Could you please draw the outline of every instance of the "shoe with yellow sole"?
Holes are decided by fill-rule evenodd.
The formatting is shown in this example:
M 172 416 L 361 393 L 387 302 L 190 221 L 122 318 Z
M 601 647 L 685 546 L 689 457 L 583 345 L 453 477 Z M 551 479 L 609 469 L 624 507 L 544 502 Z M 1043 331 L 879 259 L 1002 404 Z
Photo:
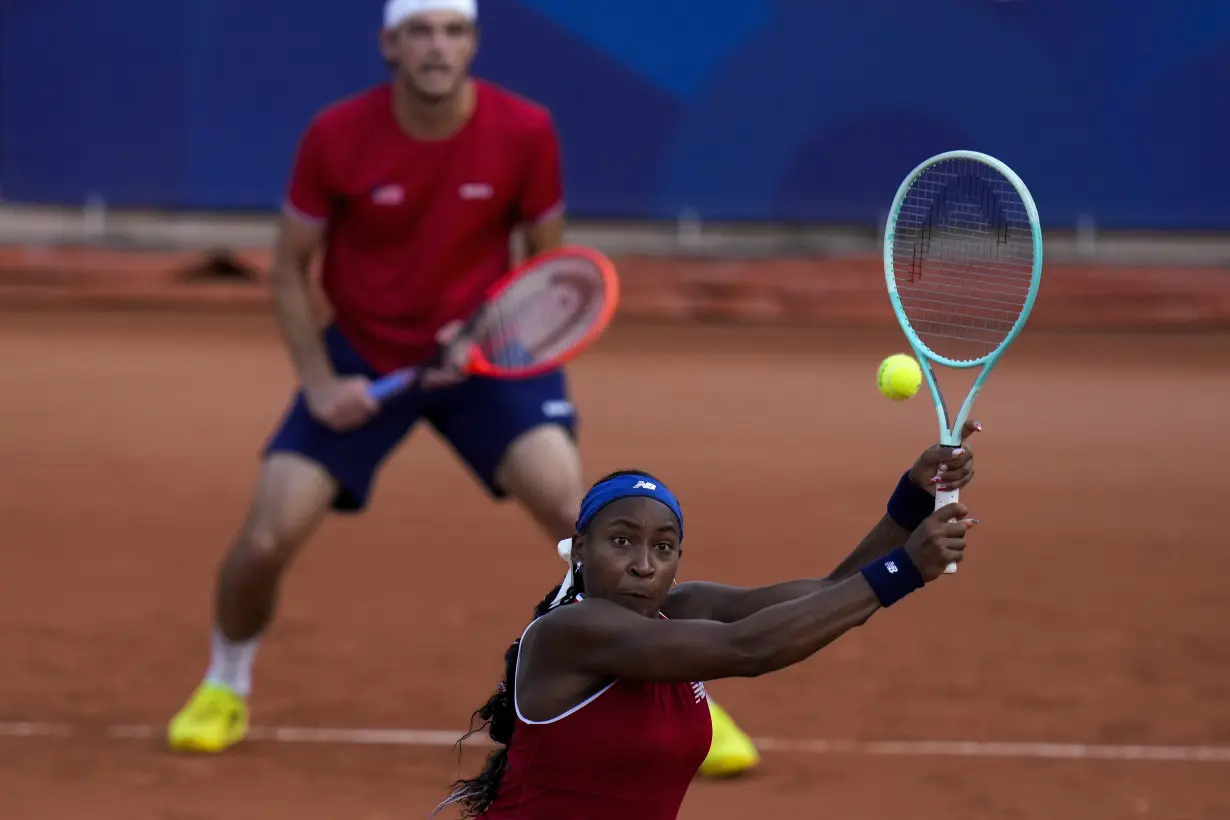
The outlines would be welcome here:
M 212 683 L 203 683 L 193 694 L 186 705 L 171 721 L 168 727 L 167 737 L 170 747 L 177 751 L 208 753 L 218 753 L 244 739 L 248 731 L 248 712 L 245 699 L 227 687 Z
M 760 760 L 759 754 L 751 740 L 734 722 L 732 718 L 710 698 L 709 703 L 713 728 L 713 737 L 710 750 L 699 771 L 700 776 L 715 778 L 729 778 L 745 773 L 756 767 Z

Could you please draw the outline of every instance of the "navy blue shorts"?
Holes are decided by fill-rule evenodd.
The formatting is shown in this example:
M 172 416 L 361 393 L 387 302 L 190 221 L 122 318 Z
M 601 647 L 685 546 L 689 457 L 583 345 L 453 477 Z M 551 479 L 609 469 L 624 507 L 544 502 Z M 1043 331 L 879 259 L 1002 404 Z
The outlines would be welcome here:
M 423 393 L 411 391 L 387 401 L 381 411 L 364 426 L 344 432 L 333 431 L 311 416 L 301 390 L 297 393 L 280 426 L 267 445 L 263 453 L 288 452 L 299 454 L 323 466 L 341 486 L 332 506 L 338 511 L 357 512 L 367 505 L 376 471 L 421 418 L 427 420 L 445 439 L 494 498 L 505 498 L 506 492 L 495 484 L 495 472 L 508 446 L 523 433 L 542 424 L 558 424 L 575 437 L 576 412 L 568 397 L 566 376 L 559 370 L 527 380 L 501 380 L 472 377 L 456 385 Z M 375 379 L 377 375 L 333 325 L 325 330 L 325 344 L 334 367 L 340 375 L 363 375 Z

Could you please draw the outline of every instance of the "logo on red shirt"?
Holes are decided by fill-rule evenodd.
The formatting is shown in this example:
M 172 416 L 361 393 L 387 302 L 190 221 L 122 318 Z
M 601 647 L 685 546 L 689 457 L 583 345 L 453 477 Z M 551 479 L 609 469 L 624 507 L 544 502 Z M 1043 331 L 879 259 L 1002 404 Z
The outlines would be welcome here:
M 390 184 L 380 186 L 373 190 L 371 196 L 373 202 L 378 204 L 389 205 L 398 205 L 403 202 L 405 194 L 404 190 L 400 185 L 394 184 Z

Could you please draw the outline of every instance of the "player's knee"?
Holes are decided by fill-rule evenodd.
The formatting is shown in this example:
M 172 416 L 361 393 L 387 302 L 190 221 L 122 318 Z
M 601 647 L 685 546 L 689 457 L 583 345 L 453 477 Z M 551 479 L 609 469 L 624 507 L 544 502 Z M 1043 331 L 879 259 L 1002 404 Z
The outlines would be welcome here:
M 336 494 L 338 486 L 325 470 L 311 461 L 292 454 L 277 454 L 268 460 L 261 477 L 253 504 L 234 549 L 242 559 L 267 565 L 285 566 L 315 530 Z
M 276 528 L 268 526 L 248 525 L 240 534 L 235 546 L 235 550 L 243 560 L 270 566 L 281 565 L 287 562 L 293 550 L 286 537 L 278 532 Z
M 277 516 L 265 515 L 258 509 L 240 533 L 235 549 L 245 561 L 262 564 L 267 568 L 279 568 L 288 564 L 303 542 L 306 534 L 297 528 L 288 526 L 279 520 Z

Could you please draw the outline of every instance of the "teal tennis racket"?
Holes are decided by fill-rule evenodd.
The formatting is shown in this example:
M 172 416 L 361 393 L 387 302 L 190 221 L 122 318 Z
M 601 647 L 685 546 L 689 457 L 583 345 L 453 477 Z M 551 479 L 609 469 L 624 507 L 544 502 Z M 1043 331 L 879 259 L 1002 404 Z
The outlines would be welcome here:
M 934 156 L 917 166 L 901 184 L 888 215 L 883 250 L 886 281 L 892 307 L 919 362 L 936 407 L 942 445 L 959 447 L 962 429 L 976 397 L 994 366 L 1023 329 L 1037 296 L 1041 279 L 1043 244 L 1037 208 L 1023 181 L 1002 161 L 975 151 L 951 151 Z M 935 373 L 935 364 L 958 369 L 981 368 L 954 418 L 950 416 Z M 958 490 L 936 492 L 936 509 L 958 500 Z M 957 566 L 953 562 L 944 572 L 955 573 Z

